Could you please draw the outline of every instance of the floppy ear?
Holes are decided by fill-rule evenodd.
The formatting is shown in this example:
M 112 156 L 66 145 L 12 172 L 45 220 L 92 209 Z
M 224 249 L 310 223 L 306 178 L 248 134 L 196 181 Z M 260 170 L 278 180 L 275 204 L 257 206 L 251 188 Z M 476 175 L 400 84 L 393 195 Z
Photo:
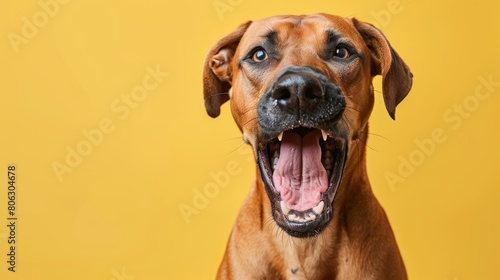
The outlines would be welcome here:
M 386 108 L 390 116 L 395 120 L 395 111 L 396 107 L 407 95 L 411 88 L 413 75 L 410 70 L 390 44 L 380 30 L 370 24 L 359 21 L 353 18 L 352 20 L 355 27 L 363 38 L 371 53 L 372 61 L 372 75 L 383 75 L 382 83 L 384 100 Z
M 250 21 L 241 25 L 234 31 L 217 41 L 211 48 L 206 56 L 203 68 L 203 90 L 205 105 L 208 115 L 214 118 L 220 114 L 220 106 L 224 103 L 229 100 L 229 91 L 231 87 L 232 73 L 231 63 L 236 49 L 242 37 L 251 23 Z

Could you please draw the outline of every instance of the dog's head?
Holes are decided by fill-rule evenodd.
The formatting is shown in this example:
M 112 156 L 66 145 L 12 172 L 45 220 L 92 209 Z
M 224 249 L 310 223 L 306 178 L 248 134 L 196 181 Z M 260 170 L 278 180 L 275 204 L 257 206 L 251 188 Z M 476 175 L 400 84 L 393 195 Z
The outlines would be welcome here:
M 243 134 L 244 141 L 252 145 L 259 167 L 261 178 L 271 203 L 274 221 L 291 236 L 302 237 L 311 236 L 320 232 L 333 217 L 333 201 L 352 153 L 350 148 L 354 142 L 366 140 L 367 125 L 374 101 L 372 79 L 374 75 L 382 75 L 383 96 L 388 113 L 394 119 L 396 106 L 405 98 L 411 88 L 412 74 L 381 32 L 371 25 L 357 20 L 322 14 L 306 16 L 280 16 L 243 24 L 234 31 L 218 41 L 210 50 L 205 61 L 203 77 L 205 105 L 209 116 L 216 117 L 220 114 L 220 106 L 230 99 L 232 115 Z

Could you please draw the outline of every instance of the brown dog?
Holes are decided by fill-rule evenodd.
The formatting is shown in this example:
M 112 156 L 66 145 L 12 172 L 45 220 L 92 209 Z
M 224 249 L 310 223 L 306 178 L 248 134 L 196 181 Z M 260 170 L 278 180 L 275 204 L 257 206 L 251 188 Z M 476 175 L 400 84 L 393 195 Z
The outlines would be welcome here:
M 374 102 L 372 79 L 375 75 L 382 75 L 384 101 L 390 116 L 395 118 L 395 107 L 407 96 L 412 84 L 412 73 L 390 45 L 380 30 L 365 22 L 324 14 L 306 16 L 279 16 L 244 24 L 220 40 L 211 48 L 205 62 L 203 75 L 205 106 L 210 117 L 217 117 L 224 102 L 230 100 L 232 114 L 243 135 L 244 141 L 252 146 L 258 167 L 257 178 L 241 209 L 229 240 L 224 258 L 218 272 L 219 279 L 407 279 L 406 271 L 393 234 L 384 211 L 372 193 L 366 171 L 365 148 L 368 132 L 368 121 Z

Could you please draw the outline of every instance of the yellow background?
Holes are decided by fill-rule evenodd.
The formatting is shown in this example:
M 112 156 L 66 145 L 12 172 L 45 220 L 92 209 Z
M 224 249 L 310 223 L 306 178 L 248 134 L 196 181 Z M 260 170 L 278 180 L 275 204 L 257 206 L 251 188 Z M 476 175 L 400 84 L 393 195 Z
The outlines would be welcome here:
M 489 97 L 478 100 L 473 97 L 482 77 L 500 82 L 500 5 L 491 1 L 378 0 L 374 1 L 254 1 L 246 0 L 136 1 L 72 0 L 58 6 L 59 10 L 17 47 L 9 41 L 13 33 L 22 36 L 24 21 L 44 20 L 39 1 L 0 1 L 0 175 L 0 217 L 0 278 L 29 280 L 88 279 L 96 280 L 213 279 L 238 209 L 248 190 L 255 172 L 248 148 L 244 146 L 225 104 L 220 118 L 213 120 L 206 115 L 202 102 L 201 69 L 206 52 L 215 41 L 244 21 L 280 14 L 303 14 L 323 12 L 358 18 L 378 25 L 415 74 L 413 90 L 397 109 L 397 121 L 392 121 L 386 112 L 379 94 L 372 117 L 368 156 L 370 178 L 374 191 L 388 214 L 411 279 L 500 279 L 500 188 L 500 130 L 500 87 L 493 86 Z M 16 164 L 18 194 L 17 273 L 7 272 L 7 239 L 6 217 L 7 167 Z M 87 140 L 82 131 L 95 131 L 103 120 L 111 123 L 115 130 L 103 136 L 86 156 L 59 180 L 53 168 L 54 161 L 65 165 L 68 152 Z M 148 67 L 168 73 L 127 116 L 112 109 L 148 78 Z M 419 155 L 416 140 L 430 138 L 434 129 L 441 129 L 447 139 L 413 166 L 414 170 L 398 172 L 402 160 Z M 194 206 L 195 192 L 219 184 L 196 213 L 184 220 L 178 206 Z M 212 175 L 228 173 L 228 163 L 234 169 L 227 185 L 217 181 Z M 471 110 L 463 117 L 449 110 L 465 101 Z M 390 185 L 385 176 L 388 172 L 401 175 L 404 181 Z M 226 5 L 226 10 L 218 13 L 213 4 Z M 376 78 L 374 87 L 381 91 L 380 78 Z

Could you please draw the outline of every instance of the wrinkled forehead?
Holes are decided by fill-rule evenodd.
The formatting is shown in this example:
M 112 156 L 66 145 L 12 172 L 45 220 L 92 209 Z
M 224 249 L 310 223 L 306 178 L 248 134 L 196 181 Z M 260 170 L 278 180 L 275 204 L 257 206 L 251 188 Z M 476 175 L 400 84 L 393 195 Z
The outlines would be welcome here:
M 282 45 L 283 43 L 291 44 L 313 43 L 315 45 L 322 45 L 333 36 L 337 38 L 351 38 L 355 39 L 361 37 L 355 29 L 349 19 L 337 16 L 321 14 L 315 14 L 306 16 L 277 16 L 253 22 L 248 29 L 242 38 L 239 48 L 244 51 L 248 50 L 257 44 L 261 44 L 270 41 L 274 44 Z

